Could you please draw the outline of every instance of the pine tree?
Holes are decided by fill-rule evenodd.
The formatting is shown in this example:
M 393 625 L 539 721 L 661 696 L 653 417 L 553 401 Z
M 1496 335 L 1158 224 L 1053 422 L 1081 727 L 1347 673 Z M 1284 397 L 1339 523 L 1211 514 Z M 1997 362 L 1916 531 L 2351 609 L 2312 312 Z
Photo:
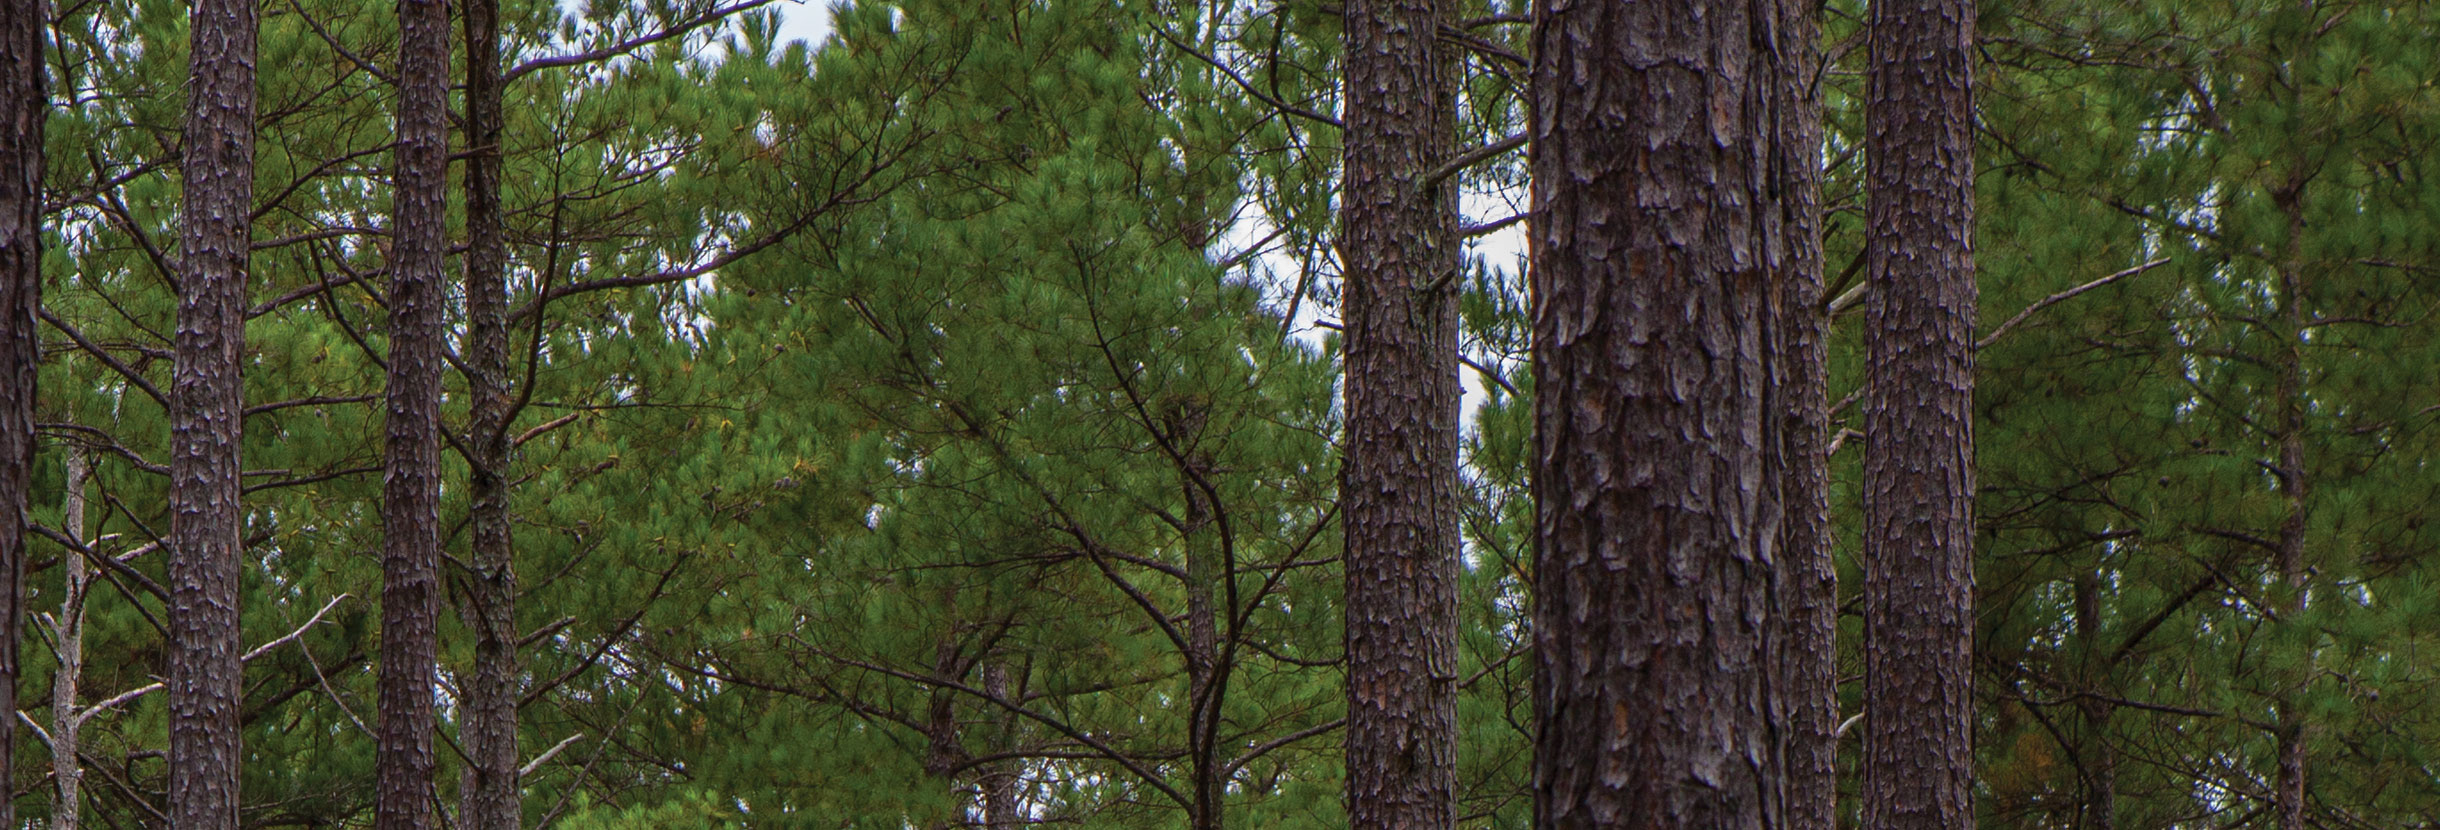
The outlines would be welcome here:
M 460 736 L 468 757 L 457 824 L 470 830 L 517 830 L 522 819 L 518 779 L 518 666 L 517 590 L 509 485 L 511 397 L 505 221 L 501 205 L 503 91 L 500 75 L 498 0 L 468 0 L 463 6 L 466 65 L 465 141 L 468 156 L 463 182 L 468 240 L 465 261 L 466 332 L 459 352 L 465 357 L 469 406 L 465 432 L 473 570 L 463 582 L 464 618 L 475 639 L 473 670 L 461 680 L 464 713 Z
M 1801 500 L 1814 457 L 1790 457 L 1789 406 L 1773 399 L 1772 380 L 1802 371 L 1786 334 L 1804 291 L 1810 201 L 1784 196 L 1811 179 L 1803 94 L 1793 77 L 1811 45 L 1783 39 L 1804 31 L 1802 3 L 1731 9 L 1674 4 L 1536 4 L 1533 71 L 1534 311 L 1537 536 L 1534 625 L 1537 660 L 1536 826 L 1545 827 L 1786 827 L 1791 821 L 1783 779 L 1792 737 L 1778 725 L 1799 695 L 1773 675 L 1788 658 L 1787 629 L 1777 623 L 1784 584 L 1796 571 L 1778 550 L 1791 496 Z
M 77 830 L 81 823 L 83 769 L 81 731 L 85 717 L 77 704 L 84 666 L 85 606 L 94 580 L 81 550 L 63 553 L 63 589 L 59 610 L 51 625 L 58 663 L 53 677 L 51 725 L 49 739 L 55 785 L 50 826 L 54 830 Z M 65 465 L 60 530 L 81 544 L 90 537 L 86 518 L 90 460 L 82 448 L 70 448 Z
M 1971 2 L 1873 2 L 1867 145 L 1869 250 L 1867 312 L 1870 376 L 1866 393 L 1864 641 L 1865 666 L 1863 820 L 1866 827 L 1894 830 L 1955 830 L 1972 826 L 1973 464 L 1974 333 L 1972 59 L 1976 12 Z
M 26 603 L 27 519 L 32 495 L 39 343 L 36 327 L 42 292 L 42 232 L 45 124 L 50 107 L 44 84 L 44 45 L 48 24 L 42 0 L 8 0 L 0 5 L 0 102 L 5 102 L 5 136 L 0 145 L 0 711 L 16 712 L 16 690 L 24 675 L 20 642 Z M 0 782 L 13 781 L 16 723 L 11 719 L 0 727 Z M 14 826 L 16 814 L 11 803 L 0 803 L 0 826 Z
M 408 0 L 400 3 L 398 140 L 393 169 L 389 294 L 387 304 L 390 314 L 382 511 L 383 562 L 376 827 L 382 830 L 421 830 L 431 825 L 433 702 L 437 666 L 441 383 L 443 369 L 443 261 L 446 253 L 445 222 L 447 168 L 446 115 L 449 49 L 446 4 L 440 0 Z
M 257 11 L 251 0 L 201 0 L 192 9 L 187 113 L 183 144 L 178 309 L 171 423 L 169 574 L 169 823 L 194 830 L 234 830 L 239 824 L 240 725 L 241 684 L 239 586 L 243 506 L 240 478 L 243 390 L 241 371 L 253 211 Z
M 1430 177 L 1453 148 L 1454 62 L 1438 33 L 1446 14 L 1434 0 L 1350 3 L 1346 5 L 1345 159 L 1340 242 L 1346 276 L 1342 296 L 1347 426 L 1341 484 L 1347 578 L 1348 721 L 1346 743 L 1349 822 L 1361 828 L 1450 828 L 1455 826 L 1458 529 L 1457 525 L 1458 257 L 1451 240 L 1456 189 L 1452 176 Z

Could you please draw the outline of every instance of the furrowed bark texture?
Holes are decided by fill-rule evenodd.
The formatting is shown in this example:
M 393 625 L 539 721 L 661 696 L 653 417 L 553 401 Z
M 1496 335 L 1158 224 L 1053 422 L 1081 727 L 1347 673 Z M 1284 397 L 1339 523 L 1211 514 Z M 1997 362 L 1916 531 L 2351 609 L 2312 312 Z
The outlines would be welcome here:
M 242 674 L 238 598 L 242 512 L 240 478 L 243 325 L 251 242 L 257 14 L 253 0 L 196 0 L 192 12 L 187 114 L 183 138 L 182 251 L 171 412 L 169 675 L 169 818 L 179 830 L 234 830 L 238 825 L 238 780 L 242 755 L 238 715 Z
M 1868 348 L 1872 376 L 1866 401 L 1865 507 L 1865 682 L 1863 826 L 1877 830 L 1958 830 L 1972 827 L 1971 679 L 1973 580 L 1973 357 L 1976 293 L 1972 248 L 1973 163 L 1970 59 L 1975 20 L 1971 0 L 1884 0 L 1872 6 L 1872 56 L 1868 79 Z
M 445 301 L 440 281 L 445 248 L 446 123 L 448 20 L 443 0 L 401 0 L 398 142 L 394 167 L 394 203 L 383 518 L 384 525 L 382 627 L 375 825 L 378 830 L 424 830 L 431 826 L 433 700 L 436 671 L 440 381 L 443 368 L 441 315 Z
M 473 671 L 465 682 L 462 741 L 469 757 L 457 824 L 468 830 L 517 830 L 522 819 L 518 782 L 517 708 L 519 700 L 514 555 L 507 474 L 511 409 L 505 232 L 501 201 L 502 90 L 496 0 L 465 0 L 464 25 L 467 54 L 465 212 L 469 245 L 466 257 L 465 287 L 468 328 L 463 349 L 469 377 L 470 518 L 474 568 L 466 582 L 464 616 L 475 638 Z
M 1347 434 L 1341 493 L 1345 528 L 1348 818 L 1352 828 L 1450 828 L 1455 822 L 1458 507 L 1456 484 L 1459 402 L 1456 274 L 1460 259 L 1452 236 L 1454 185 L 1422 180 L 1451 149 L 1454 115 L 1449 51 L 1435 34 L 1442 17 L 1437 0 L 1354 0 L 1345 6 L 1346 149 L 1340 249 L 1346 259 L 1344 304 Z
M 1779 354 L 1768 404 L 1780 413 L 1785 470 L 1781 548 L 1784 563 L 1781 603 L 1786 640 L 1780 655 L 1789 735 L 1786 796 L 1790 830 L 1837 830 L 1836 727 L 1839 722 L 1837 629 L 1838 591 L 1828 506 L 1827 316 L 1820 226 L 1822 119 L 1818 90 L 1819 6 L 1799 3 L 1783 9 L 1782 65 L 1790 69 L 1775 75 L 1785 106 L 1773 110 L 1774 128 L 1782 138 L 1773 149 L 1785 189 L 1779 191 L 1780 241 L 1787 253 L 1778 284 Z
M 1535 817 L 1539 828 L 1694 828 L 1736 830 L 1791 827 L 1790 754 L 1796 742 L 1786 721 L 1802 702 L 1790 691 L 1792 625 L 1779 614 L 1798 569 L 1783 546 L 1813 533 L 1791 531 L 1785 513 L 1817 510 L 1806 476 L 1819 462 L 1820 435 L 1791 439 L 1792 407 L 1809 395 L 1774 385 L 1809 382 L 1819 370 L 1802 359 L 1816 311 L 1788 306 L 1820 281 L 1809 188 L 1819 161 L 1801 78 L 1810 74 L 1809 4 L 1539 0 L 1534 33 L 1532 167 L 1536 220 L 1532 228 L 1537 449 Z
M 6 102 L 6 146 L 0 146 L 0 245 L 0 345 L 0 639 L 0 711 L 16 711 L 16 686 L 22 678 L 19 643 L 25 611 L 24 572 L 34 439 L 34 415 L 39 347 L 36 329 L 41 288 L 41 243 L 43 132 L 49 102 L 45 98 L 42 55 L 47 28 L 42 0 L 0 0 L 0 74 L 0 101 Z M 13 751 L 17 729 L 14 719 L 0 725 L 0 782 L 14 781 Z M 0 802 L 0 826 L 15 826 L 14 806 Z

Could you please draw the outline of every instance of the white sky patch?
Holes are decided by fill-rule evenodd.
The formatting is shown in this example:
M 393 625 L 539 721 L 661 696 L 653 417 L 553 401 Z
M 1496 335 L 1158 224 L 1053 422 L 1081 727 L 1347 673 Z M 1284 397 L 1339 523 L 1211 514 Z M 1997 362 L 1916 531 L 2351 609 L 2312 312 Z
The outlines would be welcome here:
M 819 48 L 831 34 L 834 9 L 828 0 L 784 0 L 775 7 L 780 18 L 779 39 L 782 44 L 792 41 L 802 41 L 810 48 Z

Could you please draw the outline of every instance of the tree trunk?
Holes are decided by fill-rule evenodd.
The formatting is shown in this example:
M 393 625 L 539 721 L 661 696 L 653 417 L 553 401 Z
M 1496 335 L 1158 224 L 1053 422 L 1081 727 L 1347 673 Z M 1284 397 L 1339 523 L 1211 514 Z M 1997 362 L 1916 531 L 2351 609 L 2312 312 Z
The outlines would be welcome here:
M 466 830 L 517 830 L 522 819 L 518 783 L 517 707 L 519 700 L 514 555 L 507 476 L 511 409 L 504 225 L 501 203 L 502 90 L 497 19 L 498 0 L 465 0 L 464 22 L 467 53 L 465 213 L 469 243 L 466 259 L 465 288 L 468 325 L 464 348 L 471 402 L 468 429 L 473 572 L 466 581 L 465 621 L 475 637 L 474 669 L 463 685 L 465 721 L 460 734 L 469 758 L 458 824 Z
M 16 685 L 22 678 L 19 643 L 25 609 L 23 583 L 34 442 L 34 415 L 39 355 L 37 325 L 41 288 L 41 230 L 44 127 L 48 109 L 43 72 L 43 46 L 48 25 L 42 0 L 0 0 L 0 101 L 7 102 L 5 143 L 0 143 L 0 251 L 0 351 L 0 712 L 16 711 Z M 0 724 L 0 782 L 14 781 L 15 722 Z M 0 827 L 15 826 L 14 805 L 0 802 Z
M 983 808 L 983 825 L 990 830 L 1008 830 L 1024 823 L 1018 803 L 1019 761 L 1003 760 L 984 765 L 979 774 Z M 994 699 L 1015 702 L 1022 702 L 1022 681 L 1012 685 L 1007 661 L 1003 658 L 988 660 L 983 667 L 983 686 L 985 693 Z M 1007 752 L 1016 750 L 1015 715 L 1002 709 L 994 715 L 999 720 L 994 751 Z
M 52 716 L 51 743 L 54 790 L 51 827 L 55 830 L 76 830 L 80 824 L 82 767 L 79 761 L 81 718 L 77 708 L 83 660 L 84 607 L 90 575 L 88 562 L 76 552 L 63 553 L 63 595 L 53 631 L 58 662 L 52 687 Z M 82 447 L 73 447 L 68 454 L 64 491 L 62 531 L 82 544 L 90 538 L 86 523 L 86 489 L 89 472 L 88 456 Z
M 1970 61 L 1976 12 L 1970 0 L 1884 0 L 1872 6 L 1868 108 L 1868 346 L 1871 376 L 1866 401 L 1865 513 L 1865 684 L 1863 826 L 1875 830 L 1957 830 L 1973 827 L 1971 717 L 1974 496 L 1972 405 L 1976 289 L 1972 253 L 1973 164 Z
M 2085 770 L 2085 793 L 2076 827 L 2085 830 L 2115 830 L 2116 792 L 2116 755 L 2109 739 L 2115 705 L 2095 693 L 2078 697 L 2077 708 L 2085 729 L 2078 765 Z M 2098 657 L 2102 646 L 2098 591 L 2101 574 L 2089 572 L 2080 574 L 2075 582 L 2075 622 L 2082 666 L 2079 683 L 2088 691 L 2102 691 L 2109 669 Z
M 2279 295 L 2287 330 L 2279 359 L 2278 404 L 2280 409 L 2278 479 L 2286 511 L 2279 530 L 2275 564 L 2285 593 L 2278 606 L 2292 625 L 2305 609 L 2309 575 L 2305 557 L 2309 484 L 2304 447 L 2306 400 L 2303 351 L 2310 316 L 2305 307 L 2304 264 L 2304 180 L 2300 179 L 2282 188 L 2273 198 L 2288 220 L 2286 249 L 2279 265 Z M 2296 699 L 2311 676 L 2308 669 L 2283 684 L 2278 694 L 2277 759 L 2274 800 L 2278 830 L 2305 830 L 2306 764 L 2306 720 Z
M 253 177 L 257 8 L 252 0 L 196 0 L 191 16 L 190 76 L 183 140 L 182 251 L 173 384 L 169 559 L 169 818 L 179 830 L 234 830 L 238 825 L 241 678 L 239 608 L 241 500 L 240 473 L 243 391 L 240 369 L 251 236 Z
M 1191 776 L 1190 830 L 1222 830 L 1225 784 L 1218 775 L 1217 732 L 1225 691 L 1217 592 L 1228 574 L 1212 524 L 1216 520 L 1208 498 L 1191 480 L 1193 472 L 1189 471 L 1182 485 L 1187 505 L 1184 536 L 1187 579 L 1187 628 L 1188 652 L 1185 656 L 1188 689 L 1188 765 Z M 1177 431 L 1179 435 L 1192 436 L 1201 426 L 1203 413 L 1189 411 L 1182 420 L 1192 425 Z M 1182 436 L 1176 443 L 1190 448 L 1194 441 Z
M 1345 532 L 1347 695 L 1347 804 L 1350 827 L 1425 830 L 1455 826 L 1458 498 L 1456 485 L 1459 406 L 1457 290 L 1460 256 L 1452 235 L 1455 183 L 1423 180 L 1451 150 L 1455 107 L 1450 56 L 1436 32 L 1443 16 L 1435 0 L 1354 0 L 1345 6 L 1346 147 L 1340 249 L 1346 261 L 1344 305 L 1346 442 L 1341 493 Z
M 1820 211 L 1822 112 L 1818 91 L 1818 5 L 1798 3 L 1784 11 L 1783 48 L 1791 50 L 1795 71 L 1778 74 L 1779 100 L 1791 103 L 1773 111 L 1773 127 L 1782 138 L 1773 149 L 1788 186 L 1779 192 L 1780 242 L 1787 253 L 1778 290 L 1780 354 L 1767 404 L 1782 419 L 1781 458 L 1786 467 L 1780 549 L 1784 557 L 1785 646 L 1780 651 L 1790 733 L 1786 768 L 1788 825 L 1791 830 L 1837 830 L 1836 728 L 1840 720 L 1837 686 L 1838 585 L 1829 517 L 1827 331 Z
M 447 12 L 443 0 L 401 0 L 398 142 L 394 171 L 394 200 L 383 517 L 384 524 L 382 627 L 375 825 L 378 830 L 424 830 L 431 826 L 433 701 L 436 671 L 440 381 L 443 367 L 441 314 L 446 300 L 439 282 L 445 253 L 446 107 L 448 45 Z
M 1685 0 L 1643 3 L 1539 1 L 1535 10 L 1532 145 L 1536 429 L 1536 825 L 1543 828 L 1689 828 L 1759 830 L 1791 827 L 1788 756 L 1798 742 L 1784 720 L 1800 701 L 1783 671 L 1791 662 L 1790 626 L 1780 615 L 1798 568 L 1781 558 L 1788 510 L 1813 510 L 1805 476 L 1817 462 L 1787 455 L 1822 439 L 1785 436 L 1802 395 L 1783 401 L 1772 384 L 1804 381 L 1811 370 L 1793 357 L 1814 310 L 1786 306 L 1819 280 L 1807 188 L 1819 163 L 1801 78 L 1811 73 L 1806 2 L 1722 6 Z
M 938 780 L 944 787 L 948 797 L 945 803 L 957 805 L 930 826 L 943 829 L 966 825 L 962 790 L 955 773 L 967 760 L 956 710 L 956 692 L 945 686 L 934 686 L 928 694 L 923 730 L 928 740 L 928 748 L 924 766 L 925 772 Z M 964 667 L 960 660 L 958 627 L 952 622 L 936 643 L 932 670 L 933 676 L 949 682 L 962 682 Z M 945 599 L 945 607 L 956 607 L 956 595 L 953 590 Z

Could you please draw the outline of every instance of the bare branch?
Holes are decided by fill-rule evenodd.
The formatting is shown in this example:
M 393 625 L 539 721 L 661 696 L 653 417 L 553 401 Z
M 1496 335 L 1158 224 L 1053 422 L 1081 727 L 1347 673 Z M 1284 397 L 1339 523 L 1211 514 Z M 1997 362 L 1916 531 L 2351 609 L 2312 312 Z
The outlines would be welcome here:
M 38 309 L 39 317 L 65 335 L 83 350 L 126 379 L 166 409 L 170 407 L 169 399 L 147 379 L 127 365 L 84 336 L 82 332 L 54 315 L 47 309 Z
M 2172 260 L 2162 257 L 2094 280 L 2064 291 L 2053 294 L 2029 306 L 1994 329 L 1975 344 L 1977 349 L 1987 348 L 2000 337 L 2039 311 L 2082 294 L 2166 264 Z
M 1529 136 L 1520 132 L 1491 143 L 1463 152 L 1434 168 L 1423 176 L 1417 186 L 1423 189 L 1435 187 L 1448 178 L 1475 165 L 1525 146 Z
M 296 641 L 308 630 L 319 623 L 328 612 L 350 596 L 343 593 L 333 598 L 304 623 L 286 635 L 264 643 L 242 655 L 241 662 L 252 662 L 279 647 Z M 96 703 L 79 712 L 75 716 L 80 723 L 100 713 L 127 703 L 164 688 L 164 683 L 157 682 L 125 691 Z
M 715 7 L 697 16 L 653 32 L 628 39 L 615 44 L 579 53 L 534 59 L 519 64 L 502 75 L 499 83 L 506 85 L 527 74 L 544 69 L 570 66 L 593 62 L 628 54 L 649 45 L 682 36 L 735 14 L 771 4 L 776 0 L 746 0 L 726 7 Z
M 531 775 L 538 770 L 541 766 L 563 750 L 584 737 L 584 733 L 580 731 L 568 736 L 540 754 L 521 767 L 518 772 L 518 777 L 523 778 Z

